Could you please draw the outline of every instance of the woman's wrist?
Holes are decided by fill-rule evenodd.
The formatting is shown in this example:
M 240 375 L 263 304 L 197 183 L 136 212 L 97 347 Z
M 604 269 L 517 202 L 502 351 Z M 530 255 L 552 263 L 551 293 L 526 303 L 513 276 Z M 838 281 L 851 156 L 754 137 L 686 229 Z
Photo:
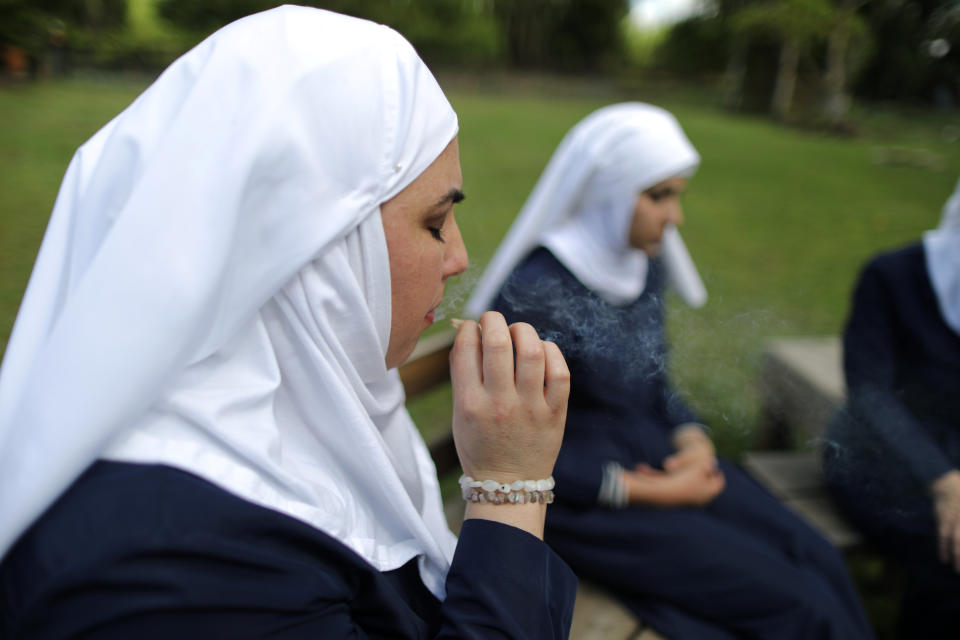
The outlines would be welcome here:
M 672 438 L 675 448 L 679 449 L 688 444 L 705 440 L 709 441 L 709 437 L 706 434 L 706 427 L 700 423 L 689 422 L 681 424 L 674 428 Z
M 944 497 L 952 495 L 960 495 L 960 470 L 951 470 L 941 476 L 930 485 L 930 490 L 934 497 Z
M 624 470 L 623 475 L 624 490 L 626 494 L 626 500 L 628 504 L 655 504 L 661 496 L 658 494 L 656 484 L 650 479 L 635 471 L 630 471 Z
M 498 504 L 467 502 L 465 512 L 464 519 L 483 519 L 513 526 L 528 532 L 542 540 L 544 532 L 544 525 L 547 505 L 543 503 L 511 504 Z

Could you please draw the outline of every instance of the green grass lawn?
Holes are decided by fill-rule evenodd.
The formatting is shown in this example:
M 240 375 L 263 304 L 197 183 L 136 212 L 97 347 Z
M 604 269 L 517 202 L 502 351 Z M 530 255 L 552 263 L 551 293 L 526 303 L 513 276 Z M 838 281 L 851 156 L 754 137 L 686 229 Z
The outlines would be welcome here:
M 911 241 L 938 222 L 940 210 L 960 173 L 960 144 L 943 135 L 955 114 L 862 113 L 863 134 L 844 139 L 774 125 L 762 119 L 722 113 L 709 92 L 685 90 L 617 93 L 600 85 L 568 83 L 561 89 L 526 82 L 521 88 L 472 88 L 461 79 L 445 82 L 461 121 L 460 145 L 468 200 L 458 208 L 458 219 L 471 254 L 471 269 L 448 291 L 449 314 L 455 314 L 565 131 L 591 110 L 618 99 L 654 101 L 674 111 L 703 157 L 703 165 L 686 194 L 684 236 L 707 284 L 711 299 L 705 308 L 694 311 L 673 303 L 669 316 L 675 381 L 712 426 L 722 450 L 735 457 L 748 442 L 758 414 L 754 383 L 764 338 L 772 335 L 837 333 L 841 328 L 858 266 L 875 251 Z M 0 87 L 0 347 L 4 347 L 59 184 L 74 149 L 140 92 L 147 81 L 124 79 L 78 79 Z M 874 164 L 874 149 L 886 147 L 926 150 L 940 156 L 945 168 L 938 171 L 917 166 Z M 443 423 L 450 415 L 441 395 L 411 408 L 420 423 Z

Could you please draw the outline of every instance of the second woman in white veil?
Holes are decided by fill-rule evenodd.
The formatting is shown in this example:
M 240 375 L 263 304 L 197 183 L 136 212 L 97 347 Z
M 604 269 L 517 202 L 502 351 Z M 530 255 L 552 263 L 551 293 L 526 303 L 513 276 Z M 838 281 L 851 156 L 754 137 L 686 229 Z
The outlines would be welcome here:
M 669 638 L 862 639 L 872 636 L 839 553 L 729 461 L 717 457 L 707 429 L 667 380 L 668 347 L 664 331 L 665 289 L 670 282 L 688 303 L 703 304 L 706 294 L 675 229 L 684 221 L 680 198 L 701 160 L 674 117 L 661 108 L 636 102 L 603 107 L 580 122 L 563 139 L 491 264 L 471 303 L 472 310 L 491 306 L 512 321 L 528 322 L 561 346 L 571 370 L 571 397 L 564 441 L 555 469 L 558 497 L 548 516 L 546 538 L 580 575 L 606 587 L 649 624 Z

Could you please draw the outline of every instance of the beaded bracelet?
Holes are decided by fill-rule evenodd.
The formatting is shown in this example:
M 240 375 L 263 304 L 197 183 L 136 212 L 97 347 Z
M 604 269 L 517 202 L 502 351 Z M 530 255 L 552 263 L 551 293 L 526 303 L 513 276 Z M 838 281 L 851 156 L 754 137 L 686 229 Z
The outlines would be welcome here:
M 508 484 L 502 484 L 494 480 L 479 481 L 463 474 L 459 479 L 463 499 L 472 502 L 498 504 L 519 504 L 536 503 L 549 504 L 554 501 L 554 494 L 553 489 L 555 485 L 553 477 L 539 480 L 518 480 Z

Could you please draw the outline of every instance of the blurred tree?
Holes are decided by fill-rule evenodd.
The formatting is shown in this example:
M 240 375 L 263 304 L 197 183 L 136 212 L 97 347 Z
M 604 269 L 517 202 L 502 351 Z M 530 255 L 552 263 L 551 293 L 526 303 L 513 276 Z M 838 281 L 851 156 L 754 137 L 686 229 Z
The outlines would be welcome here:
M 875 0 L 864 9 L 863 14 L 878 45 L 872 58 L 866 66 L 855 87 L 856 93 L 870 99 L 919 100 L 960 105 L 960 0 Z
M 675 73 L 696 75 L 713 74 L 723 71 L 730 52 L 732 38 L 727 21 L 723 16 L 713 15 L 697 15 L 680 21 L 671 26 L 665 38 L 657 49 L 654 58 L 655 66 Z
M 158 15 L 179 27 L 205 35 L 238 18 L 276 6 L 283 3 L 269 0 L 204 0 L 200 2 L 188 0 L 158 0 Z
M 32 6 L 25 0 L 0 0 L 0 47 L 15 46 L 26 51 L 30 54 L 43 50 L 46 40 L 46 25 L 51 18 L 46 13 Z
M 823 68 L 822 86 L 823 90 L 822 114 L 827 123 L 839 125 L 846 119 L 851 95 L 873 100 L 920 101 L 955 108 L 960 105 L 960 0 L 832 0 L 830 6 L 831 17 L 827 31 L 813 37 L 801 51 L 809 52 Z M 739 32 L 733 43 L 728 61 L 728 106 L 737 107 L 742 99 L 742 88 L 748 50 L 757 40 L 774 38 L 777 31 L 760 18 L 747 33 Z M 715 0 L 720 17 L 730 16 L 734 24 L 742 14 L 773 13 L 774 9 L 759 9 L 772 3 L 768 0 Z
M 811 46 L 818 37 L 824 37 L 830 32 L 834 19 L 834 10 L 827 0 L 776 0 L 749 5 L 739 10 L 733 18 L 733 30 L 742 38 L 748 39 L 757 34 L 774 38 L 781 44 L 777 74 L 770 106 L 772 115 L 779 120 L 789 120 L 796 82 L 798 66 L 801 54 Z
M 387 24 L 402 33 L 428 62 L 440 64 L 462 64 L 481 65 L 498 56 L 500 42 L 490 0 L 306 0 L 301 3 Z M 159 0 L 159 14 L 178 27 L 193 31 L 201 37 L 238 18 L 283 4 L 281 0 L 206 0 L 199 2 L 192 0 Z
M 504 39 L 508 64 L 515 67 L 562 70 L 567 71 L 595 71 L 613 62 L 623 60 L 625 49 L 619 24 L 629 11 L 629 0 L 494 0 L 494 12 Z
M 834 9 L 832 24 L 828 37 L 824 78 L 824 97 L 822 105 L 823 115 L 829 126 L 836 128 L 844 126 L 848 119 L 850 101 L 848 77 L 861 67 L 866 57 L 870 38 L 865 20 L 858 14 L 858 10 L 870 0 L 840 0 L 840 5 Z
M 511 64 L 520 68 L 542 67 L 547 65 L 550 34 L 556 30 L 558 10 L 566 4 L 566 0 L 495 0 L 495 15 L 500 25 L 502 34 L 506 44 L 506 53 Z
M 48 50 L 64 48 L 73 34 L 92 37 L 121 29 L 127 22 L 127 0 L 0 0 L 0 45 L 14 45 L 25 49 L 35 67 Z

